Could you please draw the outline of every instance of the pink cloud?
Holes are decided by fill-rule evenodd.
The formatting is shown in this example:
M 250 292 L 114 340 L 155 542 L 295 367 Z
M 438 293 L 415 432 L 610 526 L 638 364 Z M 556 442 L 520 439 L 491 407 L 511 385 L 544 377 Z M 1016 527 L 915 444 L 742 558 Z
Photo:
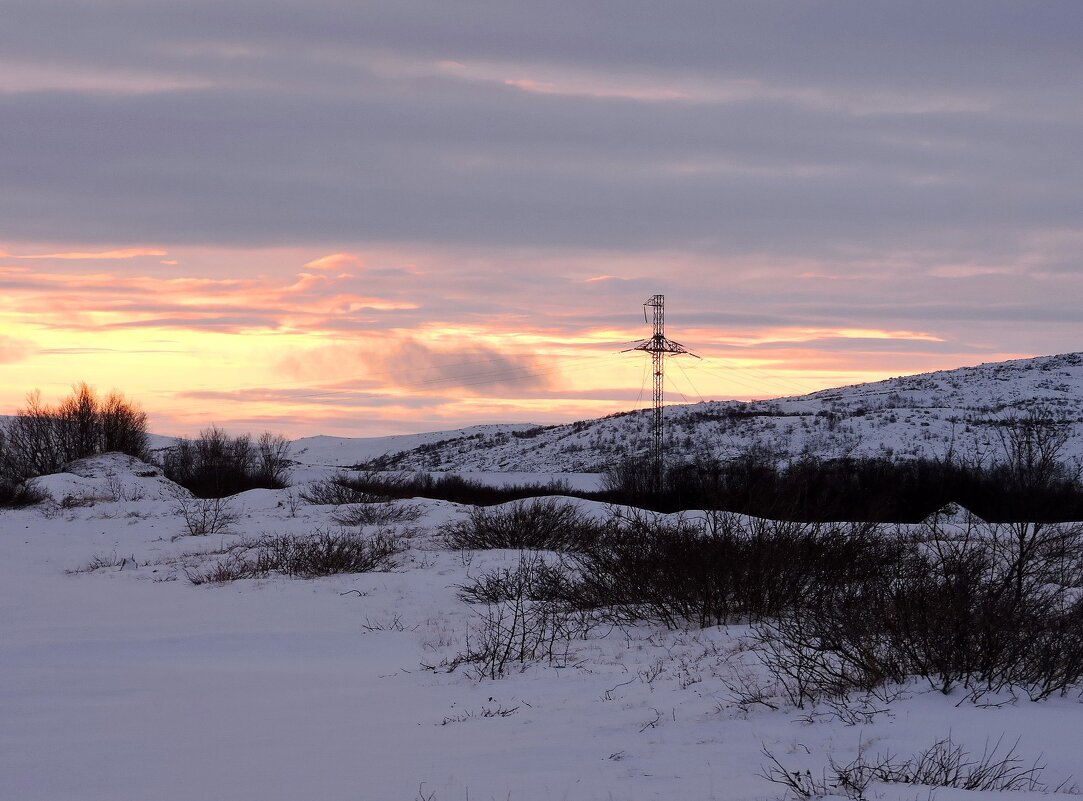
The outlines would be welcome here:
M 324 330 L 334 323 L 370 324 L 352 313 L 406 311 L 418 308 L 418 304 L 369 292 L 357 292 L 357 280 L 347 274 L 331 275 L 315 272 L 298 272 L 292 282 L 272 277 L 256 277 L 243 279 L 190 276 L 163 277 L 102 272 L 72 274 L 58 270 L 46 272 L 17 267 L 0 267 L 0 283 L 20 310 L 34 309 L 33 314 L 20 314 L 27 324 L 55 329 L 86 330 L 92 328 L 144 328 L 155 327 L 196 330 L 227 329 L 236 331 L 287 328 L 296 331 Z M 366 289 L 372 289 L 373 281 L 366 281 Z
M 125 260 L 145 256 L 152 256 L 159 257 L 168 255 L 166 251 L 157 249 L 126 248 L 103 251 L 75 251 L 44 254 L 36 254 L 19 256 L 15 258 L 26 259 L 77 260 Z
M 0 364 L 8 364 L 21 361 L 27 357 L 31 351 L 31 345 L 33 344 L 26 340 L 4 336 L 0 336 Z
M 363 266 L 362 260 L 357 256 L 353 254 L 343 253 L 334 253 L 310 261 L 305 263 L 304 267 L 312 270 L 333 271 L 343 271 L 352 268 L 357 268 Z

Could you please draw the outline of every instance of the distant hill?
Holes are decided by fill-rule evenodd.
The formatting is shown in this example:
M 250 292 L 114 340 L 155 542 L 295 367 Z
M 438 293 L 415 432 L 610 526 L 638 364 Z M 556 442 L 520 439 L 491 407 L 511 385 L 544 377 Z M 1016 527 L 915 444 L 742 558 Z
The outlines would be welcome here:
M 1071 353 L 934 372 L 821 391 L 804 396 L 752 402 L 720 401 L 667 407 L 665 436 L 672 455 L 687 458 L 701 448 L 724 458 L 758 445 L 791 457 L 807 453 L 826 458 L 849 456 L 905 458 L 942 458 L 949 453 L 970 459 L 993 455 L 1001 449 L 998 430 L 1005 419 L 1034 412 L 1069 422 L 1071 434 L 1065 455 L 1083 459 L 1083 353 Z M 398 469 L 552 472 L 600 472 L 623 454 L 645 450 L 650 425 L 650 412 L 645 410 L 554 426 L 495 425 L 413 436 L 366 439 L 315 437 L 296 441 L 293 456 L 303 463 L 363 464 Z

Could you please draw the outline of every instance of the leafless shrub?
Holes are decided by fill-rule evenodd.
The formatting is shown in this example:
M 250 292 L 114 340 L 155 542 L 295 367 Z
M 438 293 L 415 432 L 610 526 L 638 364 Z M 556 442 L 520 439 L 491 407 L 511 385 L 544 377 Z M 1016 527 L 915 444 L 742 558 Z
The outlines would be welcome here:
M 335 510 L 332 514 L 332 518 L 337 524 L 345 526 L 355 526 L 376 525 L 383 526 L 416 521 L 424 513 L 419 505 L 399 502 L 370 502 L 349 504 Z
M 307 503 L 315 505 L 340 505 L 376 503 L 409 496 L 398 491 L 405 480 L 396 474 L 383 474 L 373 471 L 352 475 L 344 471 L 339 471 L 328 478 L 310 483 L 300 491 L 300 498 Z
M 491 718 L 504 718 L 509 717 L 517 713 L 520 708 L 519 706 L 511 707 L 505 707 L 498 704 L 494 706 L 483 706 L 480 711 L 475 712 L 471 710 L 455 715 L 449 716 L 445 716 L 440 725 L 464 722 L 469 720 Z
M 473 604 L 481 603 L 495 604 L 523 597 L 531 601 L 557 601 L 569 598 L 572 580 L 569 576 L 567 565 L 547 562 L 539 553 L 531 551 L 521 551 L 516 566 L 496 569 L 473 577 L 470 582 L 457 587 L 460 599 Z
M 335 532 L 318 530 L 312 535 L 267 535 L 240 543 L 220 560 L 209 567 L 186 570 L 187 577 L 193 584 L 216 583 L 248 578 L 263 578 L 275 573 L 300 578 L 310 578 L 345 573 L 358 573 L 392 569 L 396 565 L 395 557 L 406 548 L 405 542 L 395 534 L 383 532 L 367 537 L 347 531 Z
M 362 625 L 363 630 L 370 632 L 385 631 L 403 632 L 408 630 L 413 631 L 417 629 L 417 625 L 407 627 L 403 622 L 399 614 L 395 614 L 389 619 L 376 621 L 366 618 Z
M 560 551 L 578 551 L 597 540 L 602 527 L 588 518 L 573 504 L 550 498 L 517 501 L 500 507 L 473 507 L 466 519 L 451 522 L 442 527 L 441 534 L 448 547 L 464 549 L 536 549 Z
M 195 495 L 202 498 L 224 497 L 255 488 L 280 489 L 285 487 L 288 477 L 288 452 L 290 443 L 285 438 L 265 432 L 254 446 L 249 435 L 230 436 L 215 425 L 203 430 L 195 440 L 181 439 L 161 456 L 161 466 L 166 477 L 186 488 Z
M 385 502 L 391 499 L 391 495 L 374 492 L 358 487 L 358 481 L 345 473 L 340 472 L 326 479 L 310 483 L 299 492 L 300 498 L 307 503 L 315 505 L 334 505 L 363 504 Z
M 797 707 L 857 690 L 869 692 L 919 675 L 944 694 L 961 687 L 975 699 L 991 693 L 1020 691 L 1035 701 L 1067 691 L 1083 682 L 1083 602 L 1077 590 L 1054 581 L 1064 571 L 1037 557 L 1021 564 L 1019 551 L 1004 543 L 1000 525 L 975 524 L 956 535 L 931 529 L 915 541 L 901 544 L 880 570 L 861 581 L 821 588 L 776 616 L 757 622 L 762 661 Z M 1020 584 L 1021 573 L 1029 578 Z
M 460 588 L 460 597 L 471 603 L 484 603 L 485 607 L 468 633 L 466 648 L 449 664 L 452 669 L 462 664 L 472 664 L 475 677 L 495 679 L 504 675 L 515 666 L 522 666 L 539 661 L 562 664 L 566 661 L 572 640 L 586 636 L 595 623 L 591 612 L 576 609 L 563 598 L 568 581 L 560 565 L 549 565 L 535 552 L 522 552 L 516 568 L 491 572 Z
M 145 458 L 147 451 L 147 417 L 143 411 L 116 390 L 103 399 L 86 382 L 73 386 L 72 394 L 53 406 L 45 405 L 38 390 L 28 394 L 25 406 L 17 411 L 7 428 L 4 447 L 0 449 L 0 480 L 6 474 L 10 483 L 45 474 L 55 473 L 74 460 L 111 451 L 120 451 L 139 458 Z
M 762 751 L 770 762 L 762 768 L 760 775 L 772 782 L 786 787 L 793 798 L 820 798 L 840 795 L 854 801 L 865 801 L 867 788 L 873 783 L 896 783 L 977 791 L 1017 791 L 1078 794 L 1078 789 L 1069 778 L 1052 788 L 1039 779 L 1046 766 L 1039 759 L 1028 763 L 1015 752 L 1019 742 L 1002 751 L 1002 739 L 985 745 L 980 755 L 973 755 L 949 736 L 934 743 L 923 751 L 905 760 L 890 754 L 882 754 L 870 759 L 862 748 L 855 759 L 846 765 L 839 765 L 832 759 L 817 777 L 809 770 L 801 771 L 787 768 L 765 747 Z
M 264 487 L 283 487 L 289 482 L 290 464 L 289 455 L 291 447 L 291 442 L 283 436 L 265 430 L 256 441 L 254 474 Z
M 22 460 L 9 441 L 5 428 L 0 424 L 0 508 L 6 507 L 15 508 L 33 505 L 45 500 L 46 494 L 34 488 L 27 483 L 21 464 Z
M 222 584 L 237 580 L 257 577 L 254 573 L 250 562 L 242 553 L 230 552 L 214 563 L 208 566 L 200 567 L 184 566 L 183 570 L 187 579 L 194 585 L 209 584 Z
M 688 625 L 703 627 L 774 615 L 797 604 L 820 587 L 851 583 L 859 576 L 879 570 L 886 542 L 876 526 L 841 524 L 809 524 L 749 519 L 722 513 L 694 519 L 685 517 L 668 520 L 646 512 L 616 515 L 602 535 L 568 558 L 577 566 L 576 605 L 608 609 L 613 616 L 629 621 L 648 620 L 676 628 Z
M 108 568 L 115 568 L 122 570 L 128 567 L 137 568 L 139 564 L 134 556 L 122 557 L 115 551 L 111 554 L 95 554 L 85 565 L 80 568 L 67 571 L 69 573 L 89 573 Z
M 106 472 L 106 497 L 113 502 L 135 502 L 143 499 L 145 495 L 144 490 L 138 486 L 126 486 L 122 479 L 113 471 Z
M 534 602 L 522 595 L 505 602 L 487 605 L 479 617 L 479 624 L 472 628 L 467 636 L 466 649 L 456 657 L 451 666 L 470 663 L 477 678 L 497 679 L 505 675 L 516 665 L 523 667 L 530 663 L 541 661 L 559 664 L 566 664 L 572 639 L 583 637 L 590 628 L 591 622 L 588 616 L 558 603 L 546 601 Z
M 747 713 L 756 706 L 762 706 L 775 711 L 780 707 L 775 700 L 778 693 L 777 683 L 764 678 L 760 671 L 754 670 L 739 662 L 732 662 L 725 675 L 719 677 L 729 693 L 718 705 L 719 712 L 728 704 L 734 706 L 742 712 Z
M 229 499 L 224 497 L 200 498 L 194 496 L 182 487 L 178 487 L 172 492 L 174 513 L 180 515 L 183 521 L 185 533 L 190 536 L 203 536 L 227 533 L 238 518 L 238 514 L 234 509 Z

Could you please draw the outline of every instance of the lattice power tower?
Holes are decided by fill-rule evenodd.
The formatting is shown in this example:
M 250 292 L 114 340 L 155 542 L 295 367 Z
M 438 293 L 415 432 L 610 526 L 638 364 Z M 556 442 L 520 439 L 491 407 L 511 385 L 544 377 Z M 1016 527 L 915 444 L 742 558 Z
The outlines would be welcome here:
M 653 309 L 653 336 L 624 351 L 640 350 L 651 354 L 653 370 L 653 405 L 650 450 L 650 458 L 655 489 L 662 489 L 664 477 L 664 378 L 665 357 L 685 354 L 700 358 L 679 343 L 666 338 L 664 331 L 664 295 L 652 295 L 644 304 L 644 314 L 645 322 L 649 322 L 647 308 Z

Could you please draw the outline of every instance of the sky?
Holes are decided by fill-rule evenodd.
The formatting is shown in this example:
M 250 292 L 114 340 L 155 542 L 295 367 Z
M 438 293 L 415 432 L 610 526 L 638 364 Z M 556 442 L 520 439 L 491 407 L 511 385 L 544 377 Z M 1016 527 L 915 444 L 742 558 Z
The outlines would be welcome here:
M 213 423 L 237 431 L 374 436 L 497 422 L 557 423 L 650 405 L 648 357 L 621 351 L 649 334 L 641 304 L 653 294 L 666 296 L 666 333 L 703 358 L 674 358 L 667 364 L 667 401 L 776 397 L 886 377 L 1020 357 L 1082 350 L 1083 221 L 1083 5 L 1076 0 L 737 2 L 349 0 L 0 0 L 0 413 L 12 413 L 35 388 L 52 401 L 80 381 L 136 399 L 161 433 L 190 434 Z

